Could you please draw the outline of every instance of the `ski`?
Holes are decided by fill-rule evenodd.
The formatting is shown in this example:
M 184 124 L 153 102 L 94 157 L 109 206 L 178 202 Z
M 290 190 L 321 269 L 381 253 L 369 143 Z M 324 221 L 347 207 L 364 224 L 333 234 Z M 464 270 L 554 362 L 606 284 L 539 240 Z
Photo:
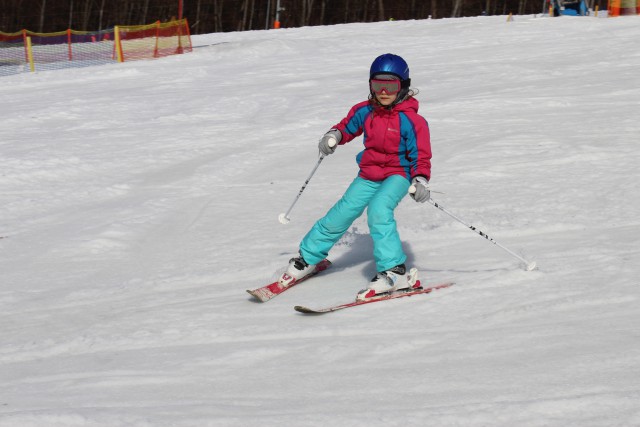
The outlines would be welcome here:
M 294 309 L 300 313 L 311 314 L 321 314 L 371 303 L 412 296 L 422 294 L 427 294 L 439 289 L 447 288 L 453 285 L 453 282 L 448 282 L 424 288 L 412 289 L 401 291 L 397 291 L 390 293 L 381 295 L 365 300 L 356 301 L 327 307 L 319 309 L 314 309 L 304 306 L 295 306 Z
M 325 259 L 316 265 L 314 271 L 301 279 L 293 282 L 287 286 L 283 286 L 277 281 L 265 286 L 251 290 L 247 290 L 248 293 L 262 302 L 268 301 L 278 295 L 298 284 L 314 276 L 330 267 L 331 263 L 329 260 Z

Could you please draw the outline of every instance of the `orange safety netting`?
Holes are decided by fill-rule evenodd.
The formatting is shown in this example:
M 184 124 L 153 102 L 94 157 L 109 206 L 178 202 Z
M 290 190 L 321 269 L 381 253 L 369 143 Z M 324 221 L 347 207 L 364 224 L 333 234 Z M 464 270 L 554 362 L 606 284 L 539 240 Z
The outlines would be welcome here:
M 166 23 L 158 22 L 152 25 L 119 27 L 97 32 L 86 32 L 70 30 L 54 33 L 37 33 L 25 30 L 15 33 L 0 33 L 0 76 L 29 71 L 39 71 L 64 68 L 89 66 L 119 61 L 153 58 L 182 53 L 191 52 L 192 48 L 187 20 L 183 19 Z
M 640 15 L 640 0 L 610 0 L 608 6 L 608 16 L 613 17 L 625 15 Z
M 189 29 L 185 18 L 183 20 L 164 23 L 157 22 L 153 24 L 142 26 L 116 26 L 115 31 L 116 43 L 118 43 L 116 48 L 121 54 L 119 61 L 154 58 L 183 53 L 192 51 Z

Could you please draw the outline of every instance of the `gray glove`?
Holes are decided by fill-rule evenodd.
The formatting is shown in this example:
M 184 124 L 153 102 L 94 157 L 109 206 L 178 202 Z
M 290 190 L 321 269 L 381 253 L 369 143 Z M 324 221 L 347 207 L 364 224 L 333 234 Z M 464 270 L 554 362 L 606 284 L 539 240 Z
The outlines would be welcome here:
M 412 184 L 409 190 L 411 197 L 417 202 L 423 203 L 430 199 L 430 190 L 428 186 L 428 182 L 425 178 L 421 176 L 417 176 L 412 179 Z
M 336 129 L 332 129 L 323 136 L 319 142 L 318 147 L 321 154 L 326 156 L 332 154 L 343 137 L 340 131 Z

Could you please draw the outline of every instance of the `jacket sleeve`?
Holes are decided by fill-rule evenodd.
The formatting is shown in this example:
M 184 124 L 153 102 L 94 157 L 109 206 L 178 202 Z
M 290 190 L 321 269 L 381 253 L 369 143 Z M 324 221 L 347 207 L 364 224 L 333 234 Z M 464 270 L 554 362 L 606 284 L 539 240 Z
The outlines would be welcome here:
M 432 156 L 429 127 L 427 121 L 422 117 L 417 115 L 411 119 L 413 119 L 413 141 L 409 141 L 408 147 L 411 147 L 411 151 L 410 156 L 412 160 L 410 169 L 411 173 L 411 180 L 417 176 L 423 176 L 429 181 L 431 177 L 431 160 Z
M 347 116 L 332 128 L 339 130 L 342 135 L 342 139 L 339 144 L 343 145 L 349 142 L 359 136 L 363 133 L 365 119 L 371 111 L 369 101 L 364 101 L 352 107 Z

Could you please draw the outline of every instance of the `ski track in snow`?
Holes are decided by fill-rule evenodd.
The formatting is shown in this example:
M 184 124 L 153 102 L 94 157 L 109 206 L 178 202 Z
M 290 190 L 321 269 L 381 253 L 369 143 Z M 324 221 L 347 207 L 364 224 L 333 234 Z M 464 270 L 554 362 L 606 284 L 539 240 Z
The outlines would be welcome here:
M 194 36 L 194 53 L 164 59 L 3 77 L 0 191 L 0 427 L 105 426 L 625 426 L 640 426 L 639 207 L 638 195 L 640 68 L 638 16 L 615 19 L 515 17 L 514 23 L 498 17 L 372 23 Z M 518 261 L 433 207 L 403 200 L 396 216 L 410 262 L 428 284 L 455 280 L 451 289 L 315 317 L 294 313 L 295 304 L 319 306 L 351 300 L 375 272 L 365 217 L 358 219 L 331 253 L 332 268 L 265 304 L 253 302 L 244 291 L 276 279 L 309 227 L 337 200 L 358 171 L 353 157 L 362 149 L 358 138 L 325 160 L 293 210 L 289 226 L 280 226 L 276 217 L 289 206 L 317 160 L 317 139 L 367 95 L 366 79 L 370 61 L 387 50 L 406 57 L 432 137 L 434 199 L 497 241 L 538 264 L 538 270 L 526 273 Z

